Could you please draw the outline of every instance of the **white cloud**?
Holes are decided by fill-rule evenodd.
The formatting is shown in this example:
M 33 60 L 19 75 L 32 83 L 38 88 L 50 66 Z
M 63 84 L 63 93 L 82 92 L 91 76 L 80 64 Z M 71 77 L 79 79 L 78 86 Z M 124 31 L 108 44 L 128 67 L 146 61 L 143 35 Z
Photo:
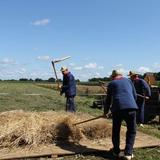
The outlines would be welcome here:
M 82 70 L 84 68 L 80 66 L 78 67 L 74 67 L 74 70 Z
M 50 74 L 50 73 L 43 70 L 39 70 L 38 69 L 30 71 L 29 76 L 30 77 L 34 79 L 37 78 L 48 79 L 50 77 L 54 77 L 54 75 Z
M 129 72 L 123 68 L 119 68 L 121 69 L 117 69 L 121 72 L 119 73 L 125 74 Z
M 43 19 L 37 20 L 32 22 L 31 24 L 35 26 L 45 26 L 49 24 L 51 22 L 50 19 L 45 18 L 47 19 Z
M 100 73 L 96 72 L 95 77 L 95 78 L 99 78 L 100 77 Z
M 91 69 L 95 69 L 97 66 L 97 64 L 95 63 L 90 63 L 86 65 L 85 64 L 84 68 Z
M 5 80 L 8 79 L 17 79 L 17 80 L 21 78 L 29 78 L 27 79 L 31 78 L 33 79 L 37 78 L 48 79 L 50 77 L 54 77 L 54 72 L 50 69 L 46 70 L 45 68 L 41 68 L 41 67 L 37 69 L 38 68 L 34 68 L 32 69 L 31 70 L 30 65 L 26 65 L 24 66 L 23 64 L 9 65 L 7 64 L 11 61 L 7 60 L 3 60 L 3 63 L 0 68 L 0 73 L 1 71 L 0 78 L 1 79 Z M 5 62 L 5 65 L 2 65 L 4 64 Z
M 85 61 L 90 61 L 92 59 L 89 57 L 84 58 Z
M 32 49 L 35 51 L 38 51 L 40 49 L 36 47 Z
M 78 75 L 78 77 L 76 78 L 86 81 L 84 80 L 88 80 L 88 78 L 89 78 L 87 74 L 81 73 L 83 74 Z
M 122 68 L 124 66 L 122 64 L 118 64 L 114 67 L 116 68 L 119 69 L 117 68 Z
M 155 70 L 156 69 L 160 69 L 160 63 L 155 62 L 153 66 Z
M 71 63 L 68 65 L 72 66 L 75 66 L 75 63 Z
M 47 61 L 51 59 L 49 56 L 38 56 L 37 59 L 43 61 Z
M 0 60 L 0 64 L 16 64 L 16 62 L 14 60 L 6 58 L 2 59 L 4 60 Z
M 124 64 L 119 64 L 115 65 L 114 69 L 117 70 L 125 76 L 128 75 L 129 71 L 124 68 L 123 65 Z M 111 75 L 111 72 L 108 73 Z
M 106 76 L 109 77 L 111 76 L 112 72 L 113 71 L 108 71 L 110 72 L 107 72 Z
M 142 66 L 138 68 L 138 72 L 142 74 L 146 73 L 147 72 L 151 72 L 150 68 L 143 66 Z
M 98 69 L 104 69 L 104 66 L 98 66 Z
M 24 68 L 20 68 L 17 72 L 17 74 L 23 75 L 27 73 L 27 70 Z

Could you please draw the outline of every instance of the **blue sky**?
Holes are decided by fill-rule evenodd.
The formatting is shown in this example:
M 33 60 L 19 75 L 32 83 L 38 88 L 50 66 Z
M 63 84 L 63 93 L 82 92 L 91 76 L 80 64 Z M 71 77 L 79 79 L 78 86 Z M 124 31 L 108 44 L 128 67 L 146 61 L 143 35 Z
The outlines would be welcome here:
M 155 72 L 160 72 L 160 0 L 73 0 L 0 0 L 0 79 L 2 79 L 37 78 L 47 79 L 55 76 L 51 64 L 51 60 L 57 59 L 67 56 L 71 56 L 71 58 L 61 63 L 57 63 L 56 66 L 58 77 L 61 78 L 60 67 L 65 65 L 75 75 L 76 79 L 85 80 L 89 78 L 109 76 L 113 69 L 120 69 L 126 76 L 129 70 L 134 70 L 142 73 L 150 71 Z

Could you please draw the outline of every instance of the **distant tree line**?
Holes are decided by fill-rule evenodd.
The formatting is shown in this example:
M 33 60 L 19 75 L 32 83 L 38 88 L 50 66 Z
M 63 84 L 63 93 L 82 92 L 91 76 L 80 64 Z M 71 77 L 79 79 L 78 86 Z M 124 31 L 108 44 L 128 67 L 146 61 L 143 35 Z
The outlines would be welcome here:
M 156 73 L 154 73 L 155 77 L 157 81 L 160 81 L 160 72 Z
M 44 80 L 40 78 L 37 78 L 33 80 L 34 79 L 21 78 L 20 77 L 19 81 L 30 81 L 34 82 L 32 81 L 37 82 L 56 82 L 56 79 L 52 77 L 47 80 Z M 59 79 L 59 83 L 60 82 L 63 80 Z
M 102 78 L 94 78 L 88 79 L 88 82 L 92 82 L 105 81 L 103 82 L 111 81 L 111 78 L 109 77 L 106 77 Z M 160 81 L 160 72 L 156 72 L 158 73 L 153 73 L 155 77 L 156 81 Z M 144 78 L 144 77 L 146 73 L 142 75 L 138 75 L 142 78 Z
M 21 78 L 18 80 L 14 79 L 2 80 L 0 78 L 0 81 L 14 81 L 27 82 L 56 82 L 56 79 L 52 77 L 46 80 L 39 78 L 34 78 L 36 79 L 28 78 L 30 79 L 26 78 Z M 61 79 L 57 79 L 60 81 L 58 82 L 62 82 L 62 80 Z
M 5 80 L 6 81 L 14 81 L 29 82 L 56 82 L 56 79 L 52 77 L 48 78 L 50 79 L 44 80 L 40 78 L 30 79 L 32 78 L 27 79 L 29 78 L 21 78 L 18 80 L 13 79 Z M 93 82 L 97 82 L 101 81 L 106 82 L 111 81 L 111 78 L 110 77 L 106 77 L 100 78 L 102 77 L 96 78 L 95 77 L 93 78 L 88 79 L 87 83 L 88 81 L 90 83 L 91 82 L 95 83 Z M 160 72 L 156 72 L 158 73 L 153 73 L 156 79 L 156 81 L 160 81 Z M 78 79 L 76 79 L 76 82 L 82 82 Z M 140 77 L 144 78 L 145 74 L 144 75 L 140 75 Z M 60 79 L 57 80 L 60 82 L 62 82 L 62 80 Z M 0 79 L 0 81 L 4 81 L 2 80 Z
M 56 79 L 52 77 L 46 80 L 39 78 L 31 79 L 33 78 L 21 78 L 18 80 L 13 79 L 3 80 L 0 79 L 0 81 L 14 81 L 27 82 L 56 82 Z M 57 80 L 60 82 L 62 82 L 62 80 L 60 79 Z M 80 80 L 78 79 L 75 81 L 80 82 Z
M 110 81 L 112 79 L 110 77 L 106 77 L 102 78 L 98 77 L 100 78 L 92 78 L 87 81 L 92 82 L 107 81 Z

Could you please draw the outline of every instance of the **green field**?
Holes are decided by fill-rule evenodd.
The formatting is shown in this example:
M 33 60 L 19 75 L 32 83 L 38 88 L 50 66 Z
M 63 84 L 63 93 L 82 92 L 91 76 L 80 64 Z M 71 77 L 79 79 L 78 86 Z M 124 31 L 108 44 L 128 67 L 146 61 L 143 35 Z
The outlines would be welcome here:
M 60 96 L 58 91 L 51 89 L 41 87 L 34 83 L 24 83 L 4 82 L 0 82 L 0 111 L 18 110 L 20 109 L 28 111 L 43 111 L 54 110 L 56 111 L 65 109 L 65 100 L 64 96 Z M 88 106 L 91 106 L 94 99 L 93 98 L 83 97 L 77 96 L 76 99 L 77 111 L 80 112 L 88 113 L 92 115 L 97 116 L 102 114 L 102 111 L 98 109 L 92 109 Z M 136 149 L 135 152 L 135 160 L 141 160 L 139 159 L 148 160 L 160 160 L 160 148 L 146 148 L 144 149 Z M 81 159 L 102 160 L 106 159 L 110 160 L 114 158 L 109 155 L 109 153 L 104 153 L 103 155 L 99 154 L 95 155 L 81 155 L 71 156 L 63 158 L 64 159 Z M 144 129 L 141 129 L 141 131 L 151 134 L 159 138 L 160 138 L 160 130 L 157 129 L 160 127 L 159 123 L 155 124 L 155 123 L 151 125 L 146 125 Z
M 0 111 L 4 111 L 15 110 L 20 109 L 30 111 L 41 111 L 54 110 L 56 111 L 65 109 L 65 100 L 64 96 L 60 96 L 58 91 L 52 90 L 54 89 L 49 89 L 41 87 L 33 83 L 21 83 L 1 82 L 0 85 Z M 102 113 L 101 111 L 97 109 L 96 112 L 92 112 L 92 111 L 89 106 L 92 105 L 92 98 L 79 97 L 77 96 L 76 98 L 77 110 L 81 112 L 87 112 L 92 114 L 93 115 L 98 115 Z

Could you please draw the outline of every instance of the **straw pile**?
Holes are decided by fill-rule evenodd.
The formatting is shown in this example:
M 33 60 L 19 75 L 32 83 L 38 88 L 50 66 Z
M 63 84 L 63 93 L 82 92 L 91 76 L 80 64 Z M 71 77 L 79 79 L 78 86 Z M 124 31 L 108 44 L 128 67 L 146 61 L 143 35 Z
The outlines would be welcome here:
M 111 125 L 107 125 L 107 122 L 101 123 L 92 123 L 90 122 L 86 124 L 76 126 L 72 124 L 91 118 L 91 116 L 82 114 L 74 114 L 63 112 L 56 112 L 52 111 L 48 112 L 25 112 L 21 110 L 16 110 L 14 111 L 4 112 L 0 113 L 0 149 L 5 148 L 21 147 L 30 146 L 30 147 L 43 144 L 53 144 L 59 141 L 70 141 L 78 143 L 80 140 L 85 138 L 90 139 L 95 139 L 109 137 L 111 136 Z
M 85 125 L 82 131 L 85 136 L 86 137 L 91 140 L 100 139 L 108 137 L 111 137 L 111 125 L 107 124 L 106 122 L 102 121 L 101 123 L 97 122 L 93 122 L 92 125 L 87 124 L 86 127 Z

